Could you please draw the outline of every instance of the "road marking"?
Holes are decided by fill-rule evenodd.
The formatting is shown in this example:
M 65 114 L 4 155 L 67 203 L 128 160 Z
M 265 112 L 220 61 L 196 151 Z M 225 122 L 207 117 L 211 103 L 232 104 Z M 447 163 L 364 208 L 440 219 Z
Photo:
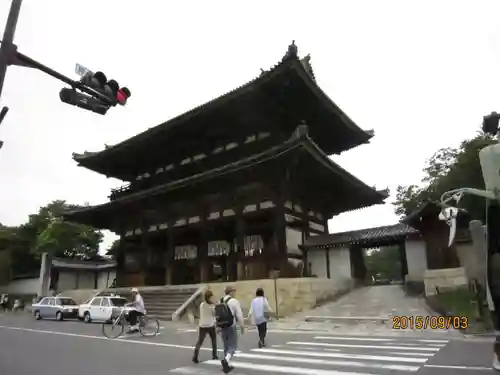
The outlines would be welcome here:
M 299 342 L 291 341 L 286 344 L 293 345 L 308 345 L 313 346 L 336 347 L 356 348 L 377 349 L 382 349 L 405 350 L 413 350 L 428 351 L 432 351 L 436 352 L 440 350 L 440 348 L 430 347 L 417 347 L 395 346 L 387 346 L 365 345 L 361 345 L 339 344 L 320 343 L 314 342 Z
M 435 353 L 421 353 L 409 352 L 389 351 L 390 352 L 385 352 L 389 354 L 401 355 L 418 356 L 422 356 L 431 357 L 435 355 Z
M 163 335 L 160 333 L 158 333 L 154 336 L 147 336 L 133 335 L 123 336 L 118 338 L 118 339 L 123 340 L 127 340 L 140 337 L 146 338 L 150 338 L 157 337 Z
M 316 347 L 298 346 L 296 347 L 294 347 L 294 349 L 301 350 L 312 350 L 316 351 L 319 349 Z M 341 352 L 341 349 L 324 348 L 321 350 L 325 351 L 340 352 Z M 277 347 L 288 347 L 285 345 L 279 345 Z M 273 345 L 272 347 L 276 347 L 277 346 Z
M 424 367 L 435 368 L 451 369 L 464 370 L 484 371 L 491 371 L 494 370 L 490 367 L 486 367 L 466 366 L 461 366 L 443 365 L 424 365 Z
M 412 366 L 396 364 L 383 364 L 370 362 L 366 362 L 320 359 L 313 358 L 295 357 L 279 356 L 245 353 L 240 353 L 237 358 L 261 360 L 269 360 L 300 363 L 306 363 L 316 365 L 327 365 L 340 366 L 364 368 L 369 368 L 386 369 L 396 371 L 406 371 L 415 372 L 419 370 L 421 366 Z
M 149 345 L 153 346 L 174 348 L 183 349 L 193 350 L 194 346 L 183 345 L 163 343 L 125 339 L 124 337 L 119 338 L 115 339 L 110 339 L 103 336 L 97 336 L 65 332 L 35 329 L 20 327 L 6 326 L 0 325 L 0 329 L 12 330 L 29 332 L 40 333 L 63 336 L 75 337 L 91 339 L 104 340 L 111 342 L 128 343 L 132 344 Z M 202 350 L 211 352 L 211 348 L 199 348 Z M 237 354 L 242 353 L 238 349 L 235 353 Z M 223 349 L 218 349 L 218 352 L 223 352 Z
M 314 339 L 325 340 L 336 340 L 359 341 L 368 341 L 383 342 L 406 341 L 414 341 L 422 343 L 426 343 L 431 346 L 440 344 L 445 344 L 449 343 L 449 340 L 426 340 L 407 338 L 370 338 L 348 337 L 324 336 L 315 336 Z M 415 345 L 413 344 L 406 344 L 409 345 Z
M 237 369 L 246 369 L 254 371 L 263 371 L 279 373 L 302 375 L 371 375 L 373 374 L 346 372 L 342 371 L 326 370 L 318 369 L 302 368 L 286 366 L 269 365 L 248 363 L 242 362 L 232 361 L 232 365 Z M 220 361 L 211 360 L 204 362 L 205 364 L 214 365 L 220 366 Z M 171 370 L 171 372 L 175 372 L 175 370 Z M 218 373 L 220 374 L 220 369 Z
M 359 341 L 370 341 L 381 342 L 390 341 L 394 341 L 397 339 L 389 338 L 370 338 L 350 337 L 346 337 L 326 336 L 315 336 L 314 339 L 327 340 L 338 340 Z
M 358 359 L 372 360 L 376 361 L 393 362 L 421 363 L 426 363 L 429 358 L 403 357 L 387 356 L 375 355 L 371 355 L 348 353 L 313 352 L 305 351 L 288 350 L 274 349 L 263 348 L 261 349 L 251 349 L 252 352 L 268 353 L 273 354 L 288 354 L 294 356 L 307 356 L 314 357 L 335 358 Z

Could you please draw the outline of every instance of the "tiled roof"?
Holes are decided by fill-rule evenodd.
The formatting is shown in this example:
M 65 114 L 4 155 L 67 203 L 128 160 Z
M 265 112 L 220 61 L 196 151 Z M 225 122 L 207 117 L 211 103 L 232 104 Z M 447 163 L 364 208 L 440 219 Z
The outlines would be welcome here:
M 365 246 L 376 247 L 391 241 L 397 241 L 412 236 L 419 236 L 419 231 L 405 224 L 399 223 L 400 224 L 370 228 L 360 230 L 344 232 L 334 233 L 327 235 L 314 236 L 307 239 L 303 246 L 306 248 L 326 248 L 341 247 L 347 245 L 359 244 Z
M 308 135 L 308 130 L 306 125 L 300 125 L 288 140 L 264 151 L 223 166 L 208 170 L 198 174 L 190 176 L 180 180 L 171 181 L 166 184 L 156 186 L 152 188 L 129 194 L 104 204 L 86 207 L 72 211 L 65 212 L 63 216 L 66 220 L 80 222 L 77 217 L 88 212 L 105 209 L 128 203 L 135 200 L 142 199 L 163 193 L 207 180 L 218 176 L 225 175 L 245 169 L 272 159 L 280 157 L 299 148 L 305 150 L 314 158 L 335 173 L 341 178 L 349 182 L 352 187 L 358 187 L 367 194 L 367 201 L 364 207 L 375 204 L 382 204 L 387 197 L 387 191 L 383 190 L 379 191 L 366 185 L 360 180 L 346 171 L 329 158 L 314 142 Z M 350 210 L 360 207 L 358 206 L 347 209 Z
M 78 269 L 81 270 L 91 270 L 93 271 L 116 268 L 116 262 L 112 261 L 81 261 L 70 259 L 54 258 L 52 261 L 52 266 L 55 268 Z

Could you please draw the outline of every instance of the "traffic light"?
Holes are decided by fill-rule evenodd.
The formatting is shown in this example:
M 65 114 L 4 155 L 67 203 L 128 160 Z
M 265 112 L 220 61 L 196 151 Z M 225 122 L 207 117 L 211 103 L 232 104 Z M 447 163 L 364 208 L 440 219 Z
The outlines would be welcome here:
M 496 135 L 498 131 L 500 115 L 496 112 L 492 112 L 492 113 L 488 115 L 483 117 L 483 121 L 482 128 L 483 132 L 488 133 L 486 134 Z
M 125 87 L 121 88 L 116 80 L 112 79 L 108 80 L 106 76 L 103 72 L 99 72 L 93 73 L 89 71 L 82 77 L 81 81 L 83 84 L 105 95 L 109 99 L 112 106 L 115 106 L 116 104 L 125 105 L 127 100 L 131 94 L 129 89 Z
M 103 115 L 105 115 L 108 109 L 109 109 L 109 105 L 104 104 L 99 100 L 85 94 L 77 92 L 76 90 L 67 88 L 63 88 L 60 92 L 60 98 L 62 102 L 84 109 Z

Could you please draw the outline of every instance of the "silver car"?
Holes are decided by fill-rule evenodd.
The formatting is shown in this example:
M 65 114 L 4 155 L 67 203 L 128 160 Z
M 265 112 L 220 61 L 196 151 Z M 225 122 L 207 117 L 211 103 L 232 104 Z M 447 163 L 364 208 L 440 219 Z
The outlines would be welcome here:
M 57 297 L 44 297 L 41 301 L 37 303 L 32 305 L 32 310 L 34 315 L 37 320 L 44 319 L 55 319 L 59 321 L 69 318 L 76 318 L 78 313 L 78 306 L 72 298 L 59 296 Z

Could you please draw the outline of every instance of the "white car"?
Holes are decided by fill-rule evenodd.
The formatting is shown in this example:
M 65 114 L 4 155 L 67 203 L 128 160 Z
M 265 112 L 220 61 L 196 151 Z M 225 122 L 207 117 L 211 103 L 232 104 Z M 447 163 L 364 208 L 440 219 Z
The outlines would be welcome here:
M 113 313 L 113 309 L 122 308 L 127 302 L 126 298 L 118 296 L 96 296 L 89 300 L 79 306 L 78 313 L 78 318 L 86 323 L 89 323 L 93 321 L 109 321 L 111 318 Z

